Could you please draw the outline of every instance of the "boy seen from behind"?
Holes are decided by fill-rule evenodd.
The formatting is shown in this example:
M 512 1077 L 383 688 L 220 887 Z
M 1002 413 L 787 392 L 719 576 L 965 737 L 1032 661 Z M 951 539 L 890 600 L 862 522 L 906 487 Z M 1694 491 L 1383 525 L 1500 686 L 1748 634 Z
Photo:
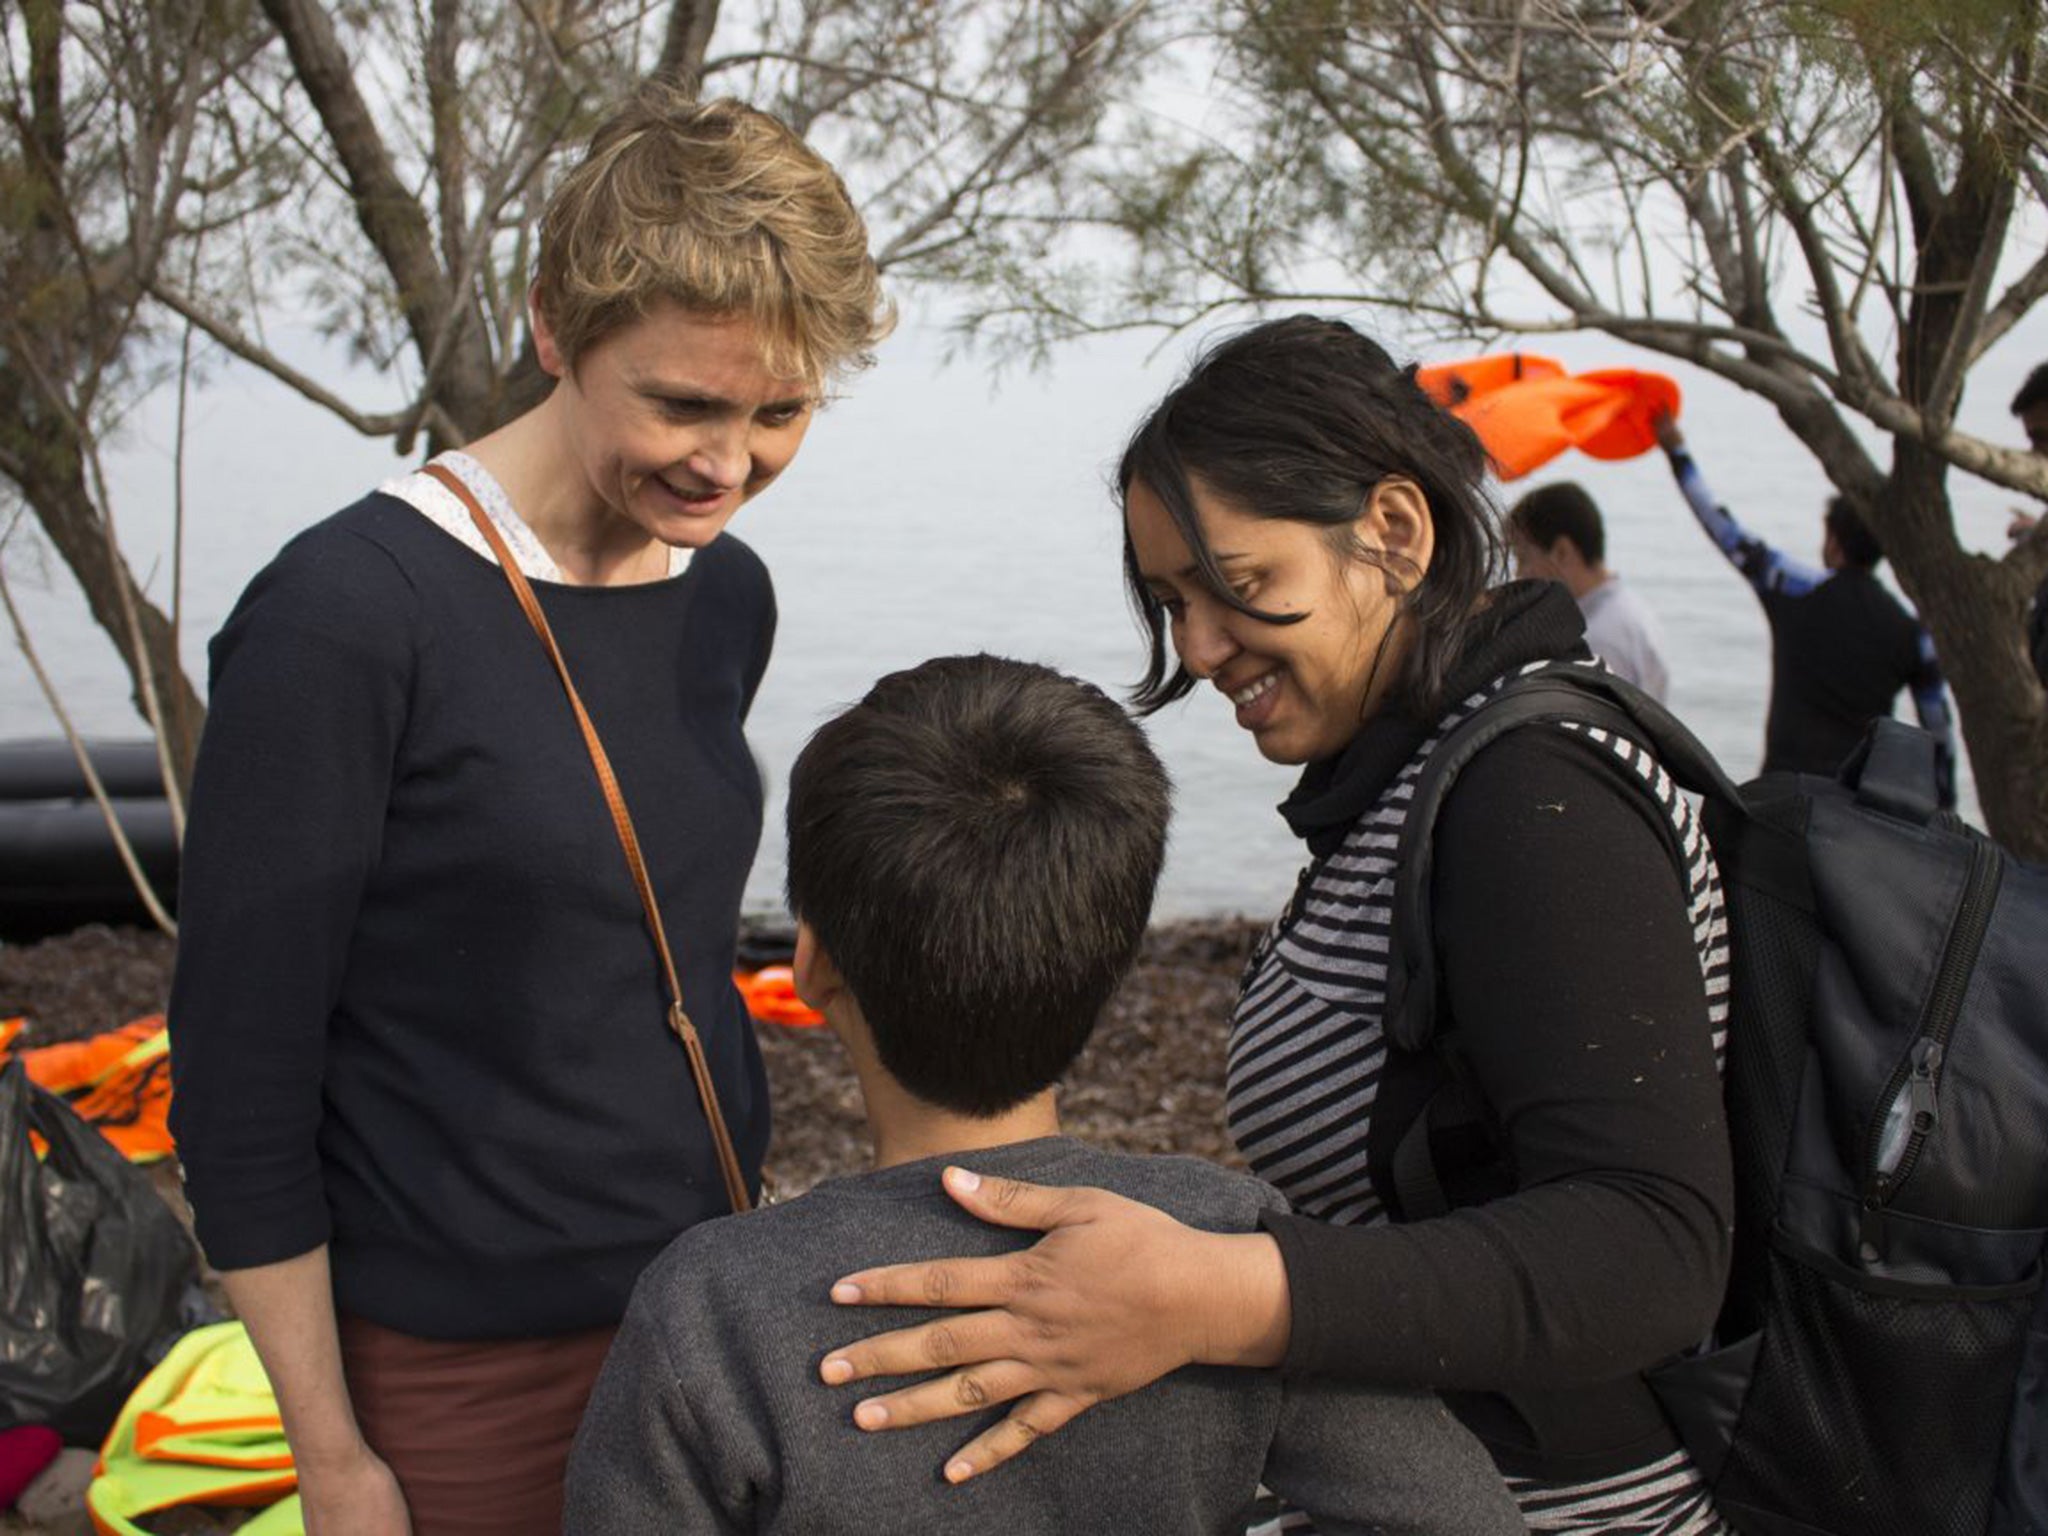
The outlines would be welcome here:
M 1086 1414 L 1030 1457 L 956 1487 L 941 1476 L 949 1452 L 981 1427 L 950 1422 L 879 1436 L 852 1426 L 853 1393 L 819 1385 L 819 1360 L 866 1316 L 876 1332 L 907 1319 L 834 1307 L 828 1296 L 835 1279 L 863 1265 L 1022 1248 L 1038 1234 L 982 1225 L 941 1191 L 945 1166 L 1042 1183 L 1106 1187 L 1210 1231 L 1247 1232 L 1280 1197 L 1257 1181 L 1198 1161 L 1105 1153 L 1060 1135 L 1054 1092 L 1130 966 L 1144 932 L 1165 847 L 1170 785 L 1139 727 L 1099 690 L 1039 666 L 983 656 L 939 659 L 889 676 L 811 738 L 789 780 L 788 897 L 798 921 L 797 983 L 846 1047 L 862 1089 L 874 1145 L 873 1171 L 826 1182 L 798 1200 L 690 1229 L 644 1274 L 598 1384 L 571 1460 L 567 1525 L 569 1532 L 1162 1532 L 1242 1532 L 1260 1482 L 1312 1514 L 1321 1531 L 1475 1535 L 1523 1530 L 1490 1460 L 1433 1397 L 1304 1386 L 1261 1372 L 1192 1367 Z

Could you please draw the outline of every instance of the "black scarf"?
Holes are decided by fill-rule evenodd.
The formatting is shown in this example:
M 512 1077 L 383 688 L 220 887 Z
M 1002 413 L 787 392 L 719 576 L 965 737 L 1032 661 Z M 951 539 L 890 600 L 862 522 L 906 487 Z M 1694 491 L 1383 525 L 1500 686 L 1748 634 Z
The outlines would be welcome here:
M 1412 756 L 1437 723 L 1435 715 L 1423 720 L 1398 707 L 1366 719 L 1357 735 L 1336 756 L 1307 765 L 1291 794 L 1277 809 L 1318 859 L 1333 850 Z M 1473 615 L 1463 649 L 1452 665 L 1443 697 L 1446 705 L 1462 699 L 1499 676 L 1535 661 L 1587 658 L 1583 616 L 1567 588 L 1550 581 L 1519 581 L 1494 589 L 1486 606 Z

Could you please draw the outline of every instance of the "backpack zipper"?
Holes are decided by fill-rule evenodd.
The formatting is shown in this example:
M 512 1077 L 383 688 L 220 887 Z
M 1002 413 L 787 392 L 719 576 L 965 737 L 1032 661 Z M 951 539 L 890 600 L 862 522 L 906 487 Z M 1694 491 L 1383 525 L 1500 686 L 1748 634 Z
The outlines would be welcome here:
M 1873 1234 L 1873 1217 L 1892 1200 L 1910 1176 L 1925 1143 L 1939 1121 L 1938 1087 L 1947 1052 L 1986 933 L 2001 881 L 2002 865 L 1995 846 L 1973 833 L 1972 856 L 1963 893 L 1921 1021 L 1920 1032 L 1889 1080 L 1867 1139 L 1864 1234 L 1867 1248 Z M 1908 1133 L 1903 1146 L 1891 1160 L 1883 1156 L 1886 1127 L 1903 1108 Z

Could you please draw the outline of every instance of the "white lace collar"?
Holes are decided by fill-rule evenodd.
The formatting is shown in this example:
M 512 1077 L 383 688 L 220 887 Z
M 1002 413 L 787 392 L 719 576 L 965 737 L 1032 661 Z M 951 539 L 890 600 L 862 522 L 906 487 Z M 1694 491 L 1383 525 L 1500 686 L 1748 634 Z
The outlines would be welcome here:
M 468 454 L 452 449 L 431 461 L 453 473 L 475 497 L 509 549 L 522 574 L 532 581 L 564 582 L 560 569 L 528 525 L 517 515 L 506 492 L 484 466 Z M 404 501 L 483 558 L 495 564 L 495 556 L 460 500 L 441 482 L 421 469 L 393 478 L 378 487 L 379 491 Z M 694 551 L 671 546 L 668 552 L 668 577 L 675 577 L 686 571 Z

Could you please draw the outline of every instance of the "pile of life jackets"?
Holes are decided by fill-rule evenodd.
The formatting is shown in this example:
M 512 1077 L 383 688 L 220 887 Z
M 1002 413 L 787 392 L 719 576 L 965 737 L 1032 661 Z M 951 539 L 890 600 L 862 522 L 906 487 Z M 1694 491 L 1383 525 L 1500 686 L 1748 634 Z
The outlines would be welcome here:
M 66 1101 L 69 1108 L 103 1135 L 132 1163 L 148 1163 L 170 1156 L 174 1148 L 167 1124 L 170 1095 L 169 1041 L 163 1015 L 151 1015 L 90 1038 L 17 1051 L 13 1048 L 27 1025 L 25 1018 L 0 1019 L 0 1067 L 18 1055 L 30 1081 Z
M 87 1497 L 88 1512 L 98 1536 L 149 1536 L 137 1519 L 177 1506 L 268 1506 L 240 1529 L 242 1536 L 305 1536 L 295 1470 L 272 1389 L 241 1322 L 223 1322 L 187 1332 L 132 1393 L 105 1441 Z
M 171 1156 L 175 1149 L 167 1122 L 171 1092 L 169 1039 L 163 1015 L 149 1015 L 93 1037 L 26 1049 L 15 1049 L 29 1022 L 23 1017 L 0 1019 L 0 1067 L 18 1056 L 30 1080 L 63 1100 L 74 1113 L 95 1128 L 132 1163 L 145 1164 Z M 787 964 L 770 964 L 732 973 L 751 1016 L 760 1021 L 792 1028 L 822 1025 L 822 1017 L 796 994 L 792 971 Z
M 86 1500 L 98 1536 L 149 1536 L 136 1520 L 179 1505 L 267 1506 L 240 1529 L 244 1536 L 304 1536 L 296 1475 L 273 1392 L 242 1324 L 230 1321 L 187 1332 L 132 1393 L 105 1441 Z M 26 1049 L 17 1048 L 29 1022 L 23 1017 L 0 1019 L 0 1066 L 17 1057 L 31 1081 L 61 1098 L 132 1163 L 155 1162 L 175 1152 L 167 1122 L 170 1097 L 169 1040 L 163 1015 L 150 1015 L 91 1038 Z M 733 974 L 752 1016 L 765 1022 L 802 1027 L 823 1022 L 797 995 L 788 964 L 762 964 Z

